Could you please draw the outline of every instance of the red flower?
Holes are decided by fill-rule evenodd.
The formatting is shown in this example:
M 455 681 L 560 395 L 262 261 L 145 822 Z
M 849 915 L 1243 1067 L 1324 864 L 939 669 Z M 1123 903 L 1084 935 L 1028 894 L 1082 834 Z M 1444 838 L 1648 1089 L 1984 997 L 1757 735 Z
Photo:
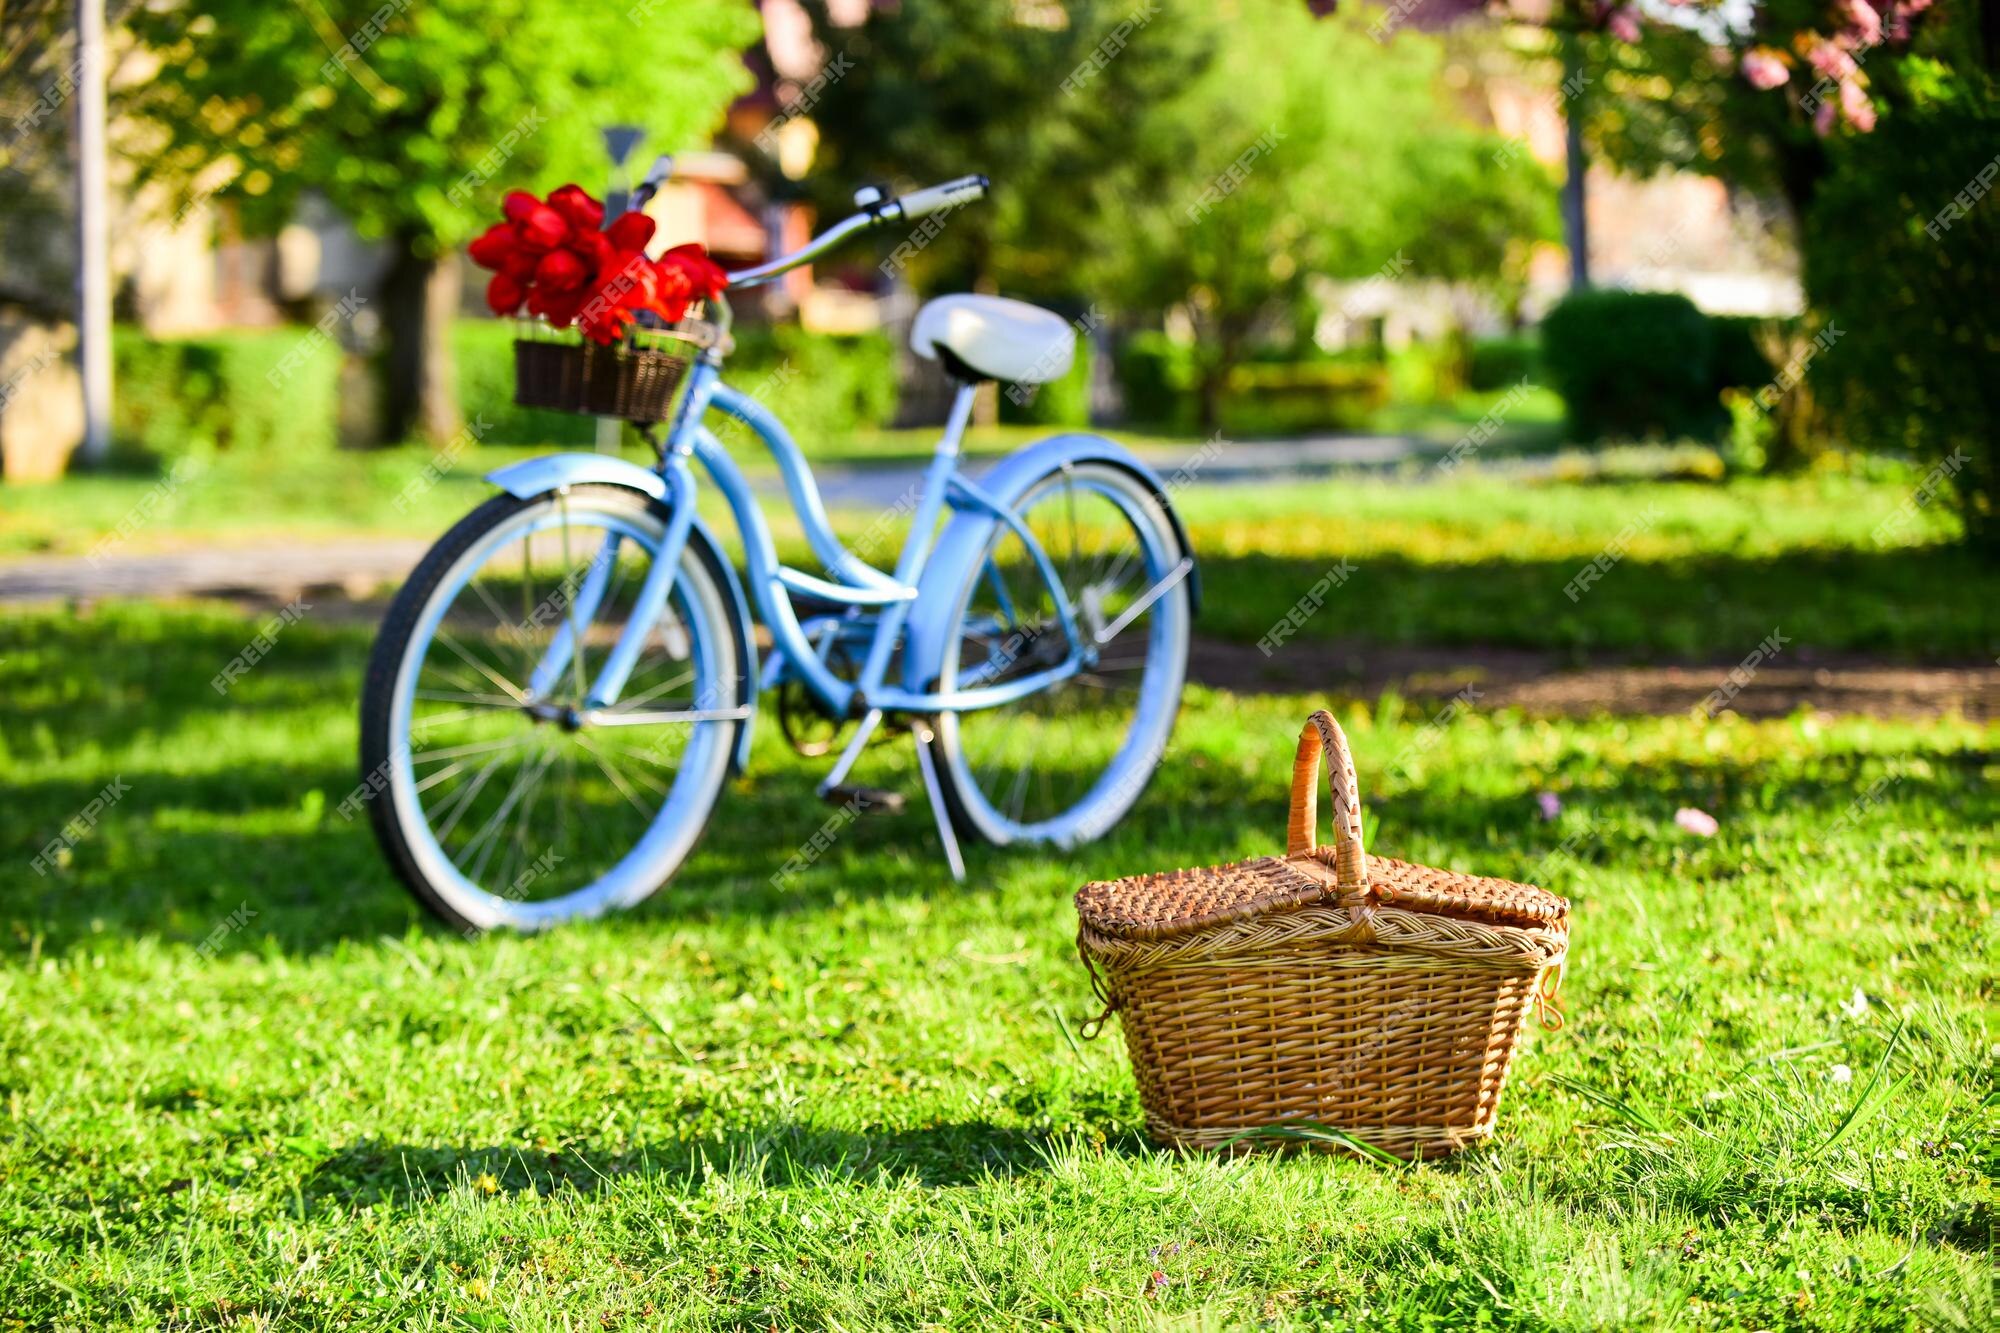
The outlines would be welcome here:
M 569 233 L 569 224 L 563 215 L 547 205 L 538 205 L 517 223 L 524 240 L 543 249 L 551 249 L 563 243 Z
M 604 345 L 618 341 L 636 322 L 637 311 L 651 311 L 671 322 L 682 319 L 692 301 L 715 297 L 727 284 L 728 276 L 697 243 L 676 246 L 657 262 L 647 259 L 644 248 L 655 238 L 655 222 L 639 213 L 622 214 L 603 231 L 604 206 L 579 187 L 568 184 L 551 193 L 546 202 L 524 191 L 508 192 L 502 205 L 507 221 L 493 226 L 469 245 L 474 262 L 496 272 L 487 289 L 488 304 L 500 315 L 512 314 L 523 308 L 558 328 L 576 325 L 586 337 Z
M 495 275 L 489 283 L 486 295 L 488 304 L 495 314 L 504 317 L 512 315 L 521 307 L 526 294 L 522 283 L 503 272 Z
M 653 238 L 656 226 L 653 219 L 640 212 L 626 212 L 615 219 L 605 231 L 606 237 L 616 249 L 628 251 L 643 251 Z
M 697 243 L 686 243 L 672 248 L 661 257 L 661 266 L 675 266 L 683 271 L 689 282 L 692 296 L 698 299 L 710 299 L 717 295 L 727 286 L 728 274 L 710 258 L 703 246 Z
M 658 292 L 657 303 L 653 308 L 669 323 L 677 322 L 684 317 L 693 295 L 693 289 L 685 268 L 678 264 L 655 264 Z
M 548 205 L 562 215 L 567 222 L 580 231 L 596 231 L 602 224 L 605 210 L 603 205 L 575 184 L 566 184 L 548 195 Z
M 613 263 L 616 248 L 605 232 L 587 231 L 572 233 L 567 242 L 567 247 L 579 257 L 592 274 L 604 269 Z
M 585 288 L 559 296 L 535 285 L 528 290 L 527 306 L 530 313 L 545 318 L 554 328 L 563 328 L 575 322 L 589 295 Z
M 475 263 L 482 267 L 497 271 L 502 269 L 505 256 L 515 248 L 516 242 L 512 227 L 504 222 L 491 226 L 468 246 L 468 253 Z
M 507 221 L 515 223 L 523 221 L 535 209 L 543 206 L 542 201 L 535 196 L 524 191 L 508 191 L 503 200 L 503 213 Z
M 531 282 L 544 251 L 520 241 L 517 235 L 513 244 L 503 255 L 500 271 L 524 283 Z
M 567 294 L 584 286 L 592 274 L 585 262 L 569 249 L 555 249 L 544 255 L 535 269 L 534 280 L 536 284 L 557 295 Z

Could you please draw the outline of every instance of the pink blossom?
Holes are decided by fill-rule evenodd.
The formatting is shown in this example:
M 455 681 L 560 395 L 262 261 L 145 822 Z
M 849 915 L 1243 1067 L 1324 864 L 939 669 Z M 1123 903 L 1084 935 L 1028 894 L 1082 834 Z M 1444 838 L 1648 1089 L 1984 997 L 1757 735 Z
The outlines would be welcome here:
M 1837 106 L 1832 100 L 1822 100 L 1813 114 L 1813 126 L 1817 134 L 1822 137 L 1831 133 L 1836 123 Z
M 1714 817 L 1698 809 L 1690 807 L 1681 807 L 1675 812 L 1674 823 L 1685 831 L 1705 838 L 1714 836 L 1719 830 L 1719 823 Z
M 1876 111 L 1872 100 L 1857 81 L 1848 80 L 1841 83 L 1840 90 L 1840 102 L 1842 113 L 1850 125 L 1864 133 L 1872 130 L 1876 122 Z
M 1846 0 L 1845 8 L 1849 30 L 1862 47 L 1872 46 L 1880 42 L 1882 35 L 1881 17 L 1868 0 Z
M 1822 76 L 1834 79 L 1847 79 L 1858 72 L 1859 67 L 1850 54 L 1832 42 L 1823 40 L 1815 43 L 1806 55 L 1809 61 Z
M 1756 47 L 1745 53 L 1741 62 L 1741 71 L 1748 82 L 1758 90 L 1769 90 L 1787 83 L 1790 78 L 1790 71 L 1780 54 L 1769 47 Z
M 1545 821 L 1552 821 L 1558 817 L 1563 807 L 1561 800 L 1553 792 L 1544 791 L 1537 794 L 1536 799 L 1541 818 Z
M 1642 35 L 1639 19 L 1639 13 L 1635 6 L 1625 5 L 1612 10 L 1606 19 L 1606 28 L 1611 35 L 1624 42 L 1637 44 L 1641 39 Z

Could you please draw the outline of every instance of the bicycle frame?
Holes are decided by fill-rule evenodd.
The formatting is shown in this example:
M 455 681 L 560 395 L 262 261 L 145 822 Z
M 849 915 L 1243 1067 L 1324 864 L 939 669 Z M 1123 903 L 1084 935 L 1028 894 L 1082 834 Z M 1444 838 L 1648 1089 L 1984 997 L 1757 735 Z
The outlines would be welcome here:
M 698 461 L 722 493 L 743 539 L 752 599 L 782 658 L 835 717 L 874 712 L 929 714 L 997 707 L 1047 688 L 1089 667 L 1098 645 L 1085 639 L 1049 556 L 1017 514 L 959 473 L 960 448 L 972 405 L 973 387 L 961 386 L 920 487 L 895 572 L 887 575 L 847 549 L 832 530 L 810 465 L 780 421 L 752 397 L 721 382 L 719 358 L 710 351 L 695 361 L 654 476 L 664 485 L 655 494 L 671 511 L 668 527 L 626 625 L 588 693 L 591 709 L 613 705 L 671 593 L 673 576 L 693 527 L 697 482 L 691 463 Z M 943 691 L 914 690 L 889 682 L 889 674 L 927 567 L 938 520 L 946 507 L 987 513 L 1019 537 L 1045 576 L 1068 648 L 1061 663 L 996 684 Z M 704 420 L 711 409 L 743 424 L 759 439 L 777 463 L 789 501 L 814 554 L 836 582 L 783 566 L 753 487 Z M 805 633 L 791 600 L 798 592 L 846 607 L 879 611 L 859 677 L 850 682 L 833 675 Z M 592 563 L 529 684 L 538 690 L 561 678 L 581 627 L 594 619 L 621 539 L 613 535 Z M 506 487 L 511 467 L 491 478 Z

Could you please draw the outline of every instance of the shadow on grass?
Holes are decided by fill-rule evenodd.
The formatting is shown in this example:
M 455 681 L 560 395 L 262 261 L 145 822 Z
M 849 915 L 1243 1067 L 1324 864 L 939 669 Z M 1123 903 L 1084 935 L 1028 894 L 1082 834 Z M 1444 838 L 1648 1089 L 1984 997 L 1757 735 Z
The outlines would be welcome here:
M 1881 551 L 1800 551 L 1765 557 L 1712 556 L 1665 562 L 1614 560 L 1573 598 L 1566 591 L 1588 566 L 1588 559 L 1438 563 L 1378 552 L 1355 558 L 1352 573 L 1288 641 L 1294 645 L 1335 637 L 1395 645 L 1488 646 L 1551 651 L 1578 660 L 1615 653 L 1630 661 L 1673 658 L 1736 663 L 1777 627 L 1788 641 L 1787 660 L 1796 662 L 1802 652 L 1873 652 L 1912 662 L 1989 663 L 2000 650 L 2000 570 L 1954 546 Z M 1252 644 L 1265 636 L 1323 579 L 1332 560 L 1321 554 L 1304 557 L 1203 554 L 1200 567 L 1206 593 L 1198 628 L 1204 634 Z
M 107 932 L 178 941 L 217 955 L 318 952 L 346 940 L 395 936 L 431 921 L 387 867 L 364 816 L 344 821 L 336 805 L 354 775 L 334 766 L 263 764 L 192 774 L 169 768 L 125 767 L 118 776 L 130 790 L 60 868 L 30 874 L 26 863 L 77 808 L 77 790 L 53 781 L 16 784 L 8 791 L 15 822 L 0 851 L 17 869 L 0 879 L 0 919 L 12 921 L 11 946 L 58 953 Z M 951 884 L 919 793 L 903 816 L 844 821 L 827 855 L 792 878 L 773 882 L 791 847 L 812 838 L 831 812 L 812 795 L 808 773 L 791 766 L 731 784 L 693 857 L 673 881 L 628 914 L 571 929 L 611 932 L 821 912 L 855 902 L 972 894 L 1018 873 L 1043 874 L 1067 885 L 1108 872 L 1207 863 L 1279 848 L 1287 793 L 1281 772 L 1250 785 L 1222 765 L 1180 764 L 1106 840 L 1078 853 L 968 847 L 969 885 Z M 1488 795 L 1418 788 L 1368 800 L 1379 851 L 1395 855 L 1412 833 L 1445 846 L 1441 861 L 1492 874 L 1523 873 L 1553 854 L 1588 863 L 1644 855 L 1643 843 L 1671 824 L 1676 805 L 1695 798 L 1728 821 L 1740 798 L 1774 802 L 1791 817 L 1823 828 L 1871 792 L 1870 755 L 1829 755 L 1817 760 L 1809 778 L 1760 763 L 1715 762 L 1667 780 L 1647 767 L 1624 767 L 1611 782 L 1576 794 L 1593 812 L 1590 838 L 1567 846 L 1558 827 L 1534 820 L 1531 789 Z M 1966 775 L 1991 757 L 1975 751 L 1937 751 L 1883 794 L 1884 808 L 1915 813 L 1964 803 Z M 1491 831 L 1498 827 L 1522 831 L 1497 861 Z M 324 793 L 313 811 L 301 810 L 303 793 Z
M 0 916 L 8 949 L 62 952 L 105 932 L 204 946 L 205 954 L 315 953 L 347 940 L 402 934 L 429 920 L 383 862 L 364 817 L 343 819 L 338 807 L 359 780 L 349 746 L 368 632 L 294 625 L 225 698 L 208 684 L 259 623 L 224 611 L 122 606 L 83 619 L 49 614 L 0 621 L 0 751 L 29 774 L 73 754 L 102 754 L 101 768 L 7 780 L 0 830 Z M 953 886 L 945 872 L 906 743 L 870 752 L 868 779 L 912 793 L 905 815 L 840 822 L 830 851 L 794 878 L 774 883 L 773 874 L 835 814 L 811 794 L 819 769 L 782 753 L 767 709 L 751 776 L 730 784 L 699 847 L 676 879 L 633 913 L 586 929 L 606 932 L 821 911 L 852 901 L 979 893 L 979 886 L 1030 874 L 1069 886 L 1103 874 L 1208 863 L 1278 847 L 1286 798 L 1282 762 L 1247 787 L 1235 766 L 1205 762 L 1199 744 L 1184 742 L 1131 816 L 1105 840 L 1075 854 L 969 848 L 971 886 Z M 1692 795 L 1726 818 L 1729 804 L 1776 785 L 1788 813 L 1826 820 L 1842 814 L 1865 789 L 1860 756 L 1834 755 L 1782 772 L 1720 760 L 1679 775 L 1626 765 L 1588 793 L 1605 827 L 1662 828 Z M 1561 840 L 1529 819 L 1531 791 L 1479 797 L 1419 789 L 1375 804 L 1396 851 L 1398 830 L 1419 831 L 1466 867 L 1507 874 L 1510 864 L 1494 861 L 1493 828 L 1520 829 L 1508 848 L 1522 874 Z M 1961 754 L 1935 752 L 1931 772 L 1901 779 L 1890 798 L 1912 816 L 1966 799 Z M 32 864 L 99 789 L 116 777 L 130 789 L 56 866 Z M 315 761 L 268 758 L 290 729 L 309 737 Z M 231 726 L 257 738 L 256 761 L 231 752 Z M 1596 855 L 1623 856 L 1627 845 L 1598 841 Z M 1609 577 L 1646 574 L 1620 565 Z
M 386 1202 L 402 1207 L 428 1203 L 457 1186 L 484 1193 L 551 1194 L 566 1190 L 592 1194 L 640 1178 L 679 1195 L 701 1194 L 710 1175 L 720 1171 L 757 1190 L 817 1186 L 830 1177 L 918 1184 L 926 1188 L 948 1188 L 1043 1171 L 1063 1146 L 1078 1141 L 1078 1131 L 1035 1129 L 970 1119 L 901 1130 L 849 1131 L 782 1121 L 679 1142 L 645 1144 L 612 1152 L 574 1144 L 554 1151 L 522 1145 L 475 1147 L 401 1144 L 364 1140 L 339 1150 L 317 1164 L 299 1184 L 307 1203 L 335 1202 L 347 1208 Z M 1108 1150 L 1139 1156 L 1154 1151 L 1136 1133 L 1110 1140 Z

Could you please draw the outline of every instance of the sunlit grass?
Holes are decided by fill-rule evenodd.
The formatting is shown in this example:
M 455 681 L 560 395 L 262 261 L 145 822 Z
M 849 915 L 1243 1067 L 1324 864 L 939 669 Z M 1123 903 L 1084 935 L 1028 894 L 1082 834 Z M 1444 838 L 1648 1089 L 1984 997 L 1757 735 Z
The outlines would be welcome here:
M 223 699 L 207 683 L 258 628 L 234 612 L 113 607 L 0 618 L 0 931 L 0 1235 L 0 1313 L 26 1327 L 648 1328 L 1347 1325 L 1423 1328 L 1990 1328 L 1996 968 L 1993 729 L 1956 721 L 1606 719 L 1550 722 L 1471 709 L 1443 727 L 1393 699 L 1246 698 L 1193 690 L 1162 775 L 1112 838 L 1065 855 L 974 851 L 968 885 L 948 882 L 925 813 L 842 825 L 829 853 L 783 888 L 771 876 L 830 814 L 764 717 L 755 758 L 680 878 L 636 913 L 544 937 L 465 940 L 427 925 L 338 804 L 355 786 L 354 711 L 367 632 L 300 623 Z M 1296 727 L 1326 701 L 1354 738 L 1374 847 L 1421 861 L 1546 882 L 1576 903 L 1565 1032 L 1530 1035 L 1491 1146 L 1450 1164 L 1391 1169 L 1327 1157 L 1184 1159 L 1147 1148 L 1120 1041 L 1076 1038 L 1094 1004 L 1074 951 L 1069 895 L 1083 879 L 1276 850 Z M 129 788 L 40 873 L 29 864 L 114 777 Z M 917 793 L 907 744 L 870 751 L 862 777 Z M 1679 805 L 1714 813 L 1722 831 L 1706 841 L 1673 827 Z M 1555 821 L 1538 817 L 1539 791 L 1562 799 Z

